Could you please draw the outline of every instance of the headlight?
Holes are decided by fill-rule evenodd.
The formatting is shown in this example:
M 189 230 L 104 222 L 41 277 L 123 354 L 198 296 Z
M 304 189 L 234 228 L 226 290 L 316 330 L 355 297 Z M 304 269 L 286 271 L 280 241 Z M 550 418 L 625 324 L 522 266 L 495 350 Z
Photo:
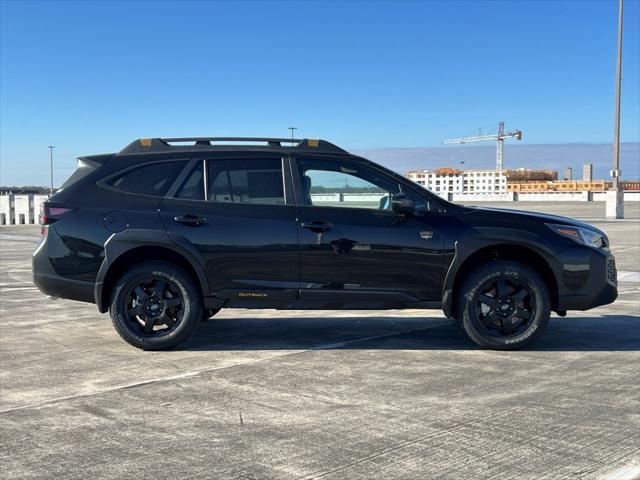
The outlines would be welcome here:
M 590 229 L 577 227 L 568 225 L 546 224 L 550 229 L 559 234 L 572 239 L 578 243 L 595 248 L 602 248 L 608 246 L 607 238 L 599 232 Z

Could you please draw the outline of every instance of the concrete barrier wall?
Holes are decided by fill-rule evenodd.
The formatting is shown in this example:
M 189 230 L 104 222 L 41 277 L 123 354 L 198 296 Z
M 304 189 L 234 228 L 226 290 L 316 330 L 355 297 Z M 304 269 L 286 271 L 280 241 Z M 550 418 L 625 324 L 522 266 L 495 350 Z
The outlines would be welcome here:
M 505 192 L 503 193 L 454 193 L 449 195 L 449 199 L 453 201 L 486 201 L 490 202 L 507 201 L 515 201 L 515 192 Z
M 340 193 L 334 193 L 332 194 L 312 194 L 310 195 L 314 204 L 317 203 L 326 203 L 330 202 L 332 203 L 341 201 L 341 197 Z
M 15 224 L 22 225 L 33 224 L 33 195 L 16 195 L 14 201 L 14 210 Z
M 0 197 L 0 225 L 9 225 L 14 223 L 14 205 L 13 207 L 14 200 L 14 195 L 4 195 Z
M 459 202 L 480 201 L 492 202 L 527 201 L 536 201 L 534 202 L 547 201 L 551 202 L 558 201 L 574 201 L 578 202 L 585 201 L 605 201 L 605 192 L 541 192 L 537 193 L 529 192 L 512 192 L 494 193 L 469 193 L 433 192 L 440 197 L 446 200 Z M 347 193 L 333 193 L 331 194 L 311 194 L 314 203 L 338 203 L 347 201 L 355 203 L 360 202 L 372 203 L 380 200 L 386 194 L 378 193 L 363 194 Z M 628 191 L 624 193 L 624 201 L 640 201 L 640 192 L 630 192 Z
M 319 203 L 325 203 L 348 202 L 352 203 L 361 202 L 366 203 L 377 202 L 387 194 L 381 193 L 331 193 L 329 194 L 311 194 L 311 197 L 314 204 Z
M 41 209 L 41 204 L 45 202 L 49 197 L 48 195 L 34 195 L 33 198 L 34 223 L 39 223 L 39 217 Z
M 631 201 L 640 201 L 640 191 L 624 191 L 624 201 L 628 202 Z M 606 192 L 593 192 L 593 201 L 600 201 L 604 202 L 606 198 Z
M 27 195 L 0 195 L 0 225 L 23 225 L 35 224 L 39 222 L 40 205 L 49 197 L 46 195 L 35 195 L 29 194 Z
M 343 201 L 356 202 L 379 202 L 381 198 L 382 198 L 388 195 L 384 193 L 343 193 L 342 196 Z
M 589 201 L 604 202 L 606 198 L 605 192 L 543 192 L 537 193 L 509 192 L 505 194 L 499 193 L 457 193 L 451 194 L 443 193 L 437 194 L 442 198 L 457 202 L 482 201 L 492 202 L 509 201 L 520 201 L 525 202 L 529 201 L 538 202 L 552 202 L 556 201 L 569 202 L 573 201 L 580 202 Z M 624 193 L 624 201 L 640 201 L 640 192 L 630 192 L 628 191 Z
M 556 192 L 534 193 L 527 193 L 517 192 L 517 201 L 586 201 L 590 201 L 591 197 L 591 192 Z
M 605 192 L 556 192 L 534 193 L 513 192 L 499 193 L 454 193 L 440 192 L 436 194 L 442 198 L 458 202 L 497 202 L 520 201 L 524 202 L 531 201 L 589 201 L 604 202 L 606 198 Z M 48 195 L 0 195 L 0 225 L 27 224 L 34 224 L 39 222 L 40 205 L 48 199 Z M 344 202 L 359 203 L 376 206 L 385 194 L 379 193 L 331 193 L 329 194 L 311 194 L 314 203 L 338 204 Z M 640 191 L 625 191 L 624 196 L 624 201 L 640 201 Z
M 480 202 L 484 201 L 488 202 L 531 201 L 537 202 L 544 201 L 554 202 L 555 201 L 574 201 L 578 202 L 587 201 L 605 201 L 605 192 L 541 192 L 537 193 L 529 192 L 515 192 L 514 191 L 501 193 L 465 193 L 433 192 L 438 196 L 446 200 L 460 202 Z M 353 202 L 365 202 L 369 203 L 378 201 L 385 195 L 378 193 L 365 194 L 337 193 L 331 194 L 312 194 L 311 196 L 315 203 L 337 203 L 346 201 Z M 640 201 L 640 192 L 628 191 L 624 193 L 624 201 Z

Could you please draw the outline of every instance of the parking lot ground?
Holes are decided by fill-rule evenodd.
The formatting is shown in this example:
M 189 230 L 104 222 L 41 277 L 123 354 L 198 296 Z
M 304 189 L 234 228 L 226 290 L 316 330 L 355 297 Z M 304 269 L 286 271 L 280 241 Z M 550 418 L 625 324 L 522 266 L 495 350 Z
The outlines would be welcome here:
M 620 283 L 617 302 L 588 312 L 570 312 L 566 318 L 553 317 L 547 333 L 529 350 L 510 352 L 483 351 L 460 336 L 455 325 L 434 310 L 358 311 L 321 311 L 225 310 L 201 326 L 197 336 L 175 351 L 143 353 L 120 340 L 106 315 L 99 315 L 94 305 L 45 298 L 31 283 L 30 255 L 38 241 L 37 228 L 20 226 L 0 228 L 0 478 L 239 478 L 243 479 L 498 478 L 602 478 L 624 470 L 629 479 L 640 471 L 640 285 L 634 275 L 640 269 L 640 221 L 592 222 L 611 236 L 619 267 L 628 280 Z

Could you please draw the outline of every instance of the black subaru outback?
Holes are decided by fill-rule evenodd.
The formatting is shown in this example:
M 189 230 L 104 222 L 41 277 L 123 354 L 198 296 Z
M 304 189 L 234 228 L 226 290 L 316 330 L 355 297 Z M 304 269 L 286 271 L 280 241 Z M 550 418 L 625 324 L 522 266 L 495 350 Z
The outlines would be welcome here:
M 545 330 L 551 311 L 584 310 L 613 302 L 617 295 L 616 270 L 606 234 L 593 227 L 567 218 L 524 212 L 464 207 L 449 203 L 392 171 L 351 154 L 326 141 L 261 138 L 158 138 L 137 140 L 118 153 L 78 158 L 78 169 L 42 207 L 43 240 L 33 256 L 34 283 L 47 295 L 95 303 L 101 313 L 108 310 L 118 334 L 133 346 L 151 350 L 170 348 L 185 340 L 201 322 L 225 307 L 292 309 L 363 309 L 442 308 L 472 341 L 484 348 L 511 349 L 527 346 Z

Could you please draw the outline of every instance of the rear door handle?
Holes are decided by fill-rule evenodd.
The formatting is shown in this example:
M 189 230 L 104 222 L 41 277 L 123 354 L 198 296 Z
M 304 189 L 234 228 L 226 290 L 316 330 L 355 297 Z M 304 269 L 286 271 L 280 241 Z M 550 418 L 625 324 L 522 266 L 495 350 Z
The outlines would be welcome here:
M 199 216 L 190 214 L 186 214 L 186 215 L 174 217 L 174 222 L 181 223 L 185 225 L 194 226 L 198 226 L 206 223 L 206 218 Z
M 314 232 L 324 232 L 330 230 L 332 227 L 331 223 L 323 221 L 313 221 L 309 222 L 301 222 L 301 228 L 308 229 Z

